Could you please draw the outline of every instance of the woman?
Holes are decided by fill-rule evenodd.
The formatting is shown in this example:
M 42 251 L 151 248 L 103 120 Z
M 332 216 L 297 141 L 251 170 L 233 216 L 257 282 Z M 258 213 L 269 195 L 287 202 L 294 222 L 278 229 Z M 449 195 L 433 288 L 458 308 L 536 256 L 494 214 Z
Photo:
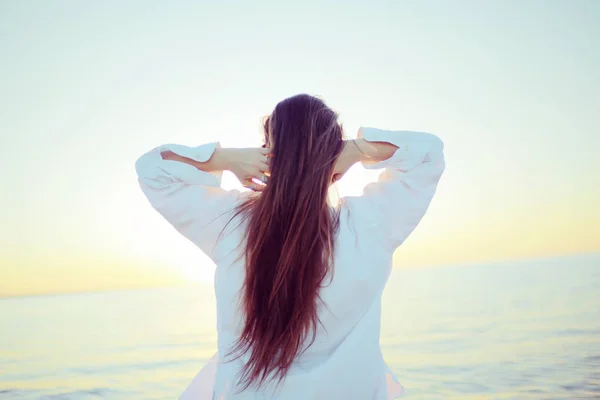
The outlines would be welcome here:
M 279 102 L 264 124 L 264 148 L 222 148 L 215 143 L 192 147 L 164 144 L 137 160 L 136 167 L 142 189 L 154 208 L 216 263 L 215 288 L 217 303 L 218 352 L 180 398 L 241 400 L 272 399 L 292 400 L 321 399 L 395 399 L 404 391 L 383 359 L 379 344 L 381 310 L 380 299 L 391 269 L 393 252 L 415 228 L 428 208 L 444 168 L 443 143 L 435 136 L 427 133 L 360 128 L 357 140 L 345 140 L 336 114 L 320 99 L 307 95 L 298 95 Z M 335 207 L 328 203 L 328 188 L 358 161 L 368 168 L 385 168 L 377 183 L 366 185 L 362 196 L 343 197 Z M 252 192 L 220 189 L 221 172 L 229 169 Z

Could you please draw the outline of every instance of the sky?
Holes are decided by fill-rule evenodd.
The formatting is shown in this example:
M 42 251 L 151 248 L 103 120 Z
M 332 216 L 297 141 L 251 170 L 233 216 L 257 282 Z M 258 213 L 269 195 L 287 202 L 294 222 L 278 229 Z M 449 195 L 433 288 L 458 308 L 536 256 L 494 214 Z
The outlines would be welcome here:
M 395 255 L 396 268 L 478 263 L 600 251 L 600 94 L 600 2 L 547 0 L 291 2 L 101 1 L 0 1 L 0 143 L 2 190 L 0 198 L 0 296 L 103 290 L 175 284 L 188 281 L 212 281 L 214 267 L 200 251 L 174 231 L 149 205 L 138 186 L 133 163 L 142 153 L 162 143 L 200 144 L 218 140 L 225 146 L 260 146 L 260 121 L 281 99 L 301 92 L 320 96 L 339 113 L 348 137 L 354 137 L 360 125 L 434 132 L 445 141 L 446 170 L 427 216 Z M 339 185 L 340 194 L 358 194 L 365 183 L 377 176 L 356 166 Z M 235 179 L 226 173 L 224 187 L 237 188 Z

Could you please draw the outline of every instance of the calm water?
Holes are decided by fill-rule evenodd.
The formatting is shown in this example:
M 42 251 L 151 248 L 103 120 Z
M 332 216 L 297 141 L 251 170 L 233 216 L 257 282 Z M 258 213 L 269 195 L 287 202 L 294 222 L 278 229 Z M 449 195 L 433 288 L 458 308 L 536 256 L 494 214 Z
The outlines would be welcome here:
M 385 293 L 382 341 L 384 355 L 405 386 L 409 399 L 600 399 L 600 255 L 478 266 L 416 269 L 394 272 Z M 121 292 L 0 299 L 0 399 L 176 399 L 216 347 L 214 302 L 211 288 L 193 287 Z

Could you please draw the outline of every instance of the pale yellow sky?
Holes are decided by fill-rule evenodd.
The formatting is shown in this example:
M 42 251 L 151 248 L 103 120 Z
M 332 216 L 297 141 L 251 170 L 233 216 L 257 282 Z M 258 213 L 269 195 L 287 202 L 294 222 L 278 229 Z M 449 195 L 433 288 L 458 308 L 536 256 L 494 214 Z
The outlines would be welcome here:
M 445 141 L 447 168 L 432 206 L 419 227 L 396 254 L 397 267 L 470 263 L 600 251 L 600 190 L 599 125 L 600 49 L 594 42 L 599 36 L 600 3 L 593 1 L 558 2 L 509 0 L 501 2 L 440 1 L 363 2 L 342 7 L 325 2 L 288 5 L 273 4 L 226 6 L 204 2 L 148 3 L 142 8 L 107 2 L 79 4 L 54 1 L 37 4 L 35 9 L 19 2 L 0 4 L 0 52 L 0 96 L 3 111 L 0 119 L 3 193 L 0 202 L 0 296 L 152 286 L 177 283 L 190 279 L 211 281 L 213 268 L 205 256 L 179 235 L 148 205 L 137 185 L 133 163 L 141 153 L 161 143 L 172 142 L 194 145 L 213 140 L 236 146 L 259 144 L 259 120 L 282 98 L 302 92 L 320 95 L 341 114 L 348 136 L 353 136 L 360 125 L 432 131 Z M 359 193 L 362 186 L 376 175 L 355 167 L 340 185 L 340 194 Z M 226 187 L 235 187 L 235 180 L 227 174 Z

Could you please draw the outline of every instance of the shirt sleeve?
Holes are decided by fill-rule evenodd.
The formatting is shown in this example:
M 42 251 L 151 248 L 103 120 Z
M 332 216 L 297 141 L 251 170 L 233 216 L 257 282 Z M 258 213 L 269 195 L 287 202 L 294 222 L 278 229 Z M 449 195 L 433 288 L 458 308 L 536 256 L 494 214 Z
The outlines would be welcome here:
M 136 162 L 135 166 L 140 186 L 153 208 L 159 212 L 175 229 L 192 242 L 216 262 L 215 246 L 222 231 L 231 217 L 231 212 L 241 202 L 243 193 L 237 190 L 228 191 L 221 188 L 222 172 L 206 172 L 198 169 L 191 165 L 177 161 L 163 159 L 161 152 L 168 151 L 199 162 L 204 162 L 210 159 L 218 143 L 210 143 L 196 147 L 173 144 L 162 145 L 141 156 Z
M 428 133 L 412 131 L 389 131 L 366 127 L 359 129 L 358 137 L 370 142 L 388 142 L 398 147 L 393 156 L 386 160 L 374 164 L 362 163 L 366 169 L 384 169 L 377 182 L 369 184 L 364 188 L 362 196 L 342 198 L 342 201 L 347 203 L 356 220 L 356 227 L 367 231 L 391 251 L 395 250 L 414 230 L 426 212 L 434 195 L 445 166 L 443 151 L 443 143 L 437 136 Z

